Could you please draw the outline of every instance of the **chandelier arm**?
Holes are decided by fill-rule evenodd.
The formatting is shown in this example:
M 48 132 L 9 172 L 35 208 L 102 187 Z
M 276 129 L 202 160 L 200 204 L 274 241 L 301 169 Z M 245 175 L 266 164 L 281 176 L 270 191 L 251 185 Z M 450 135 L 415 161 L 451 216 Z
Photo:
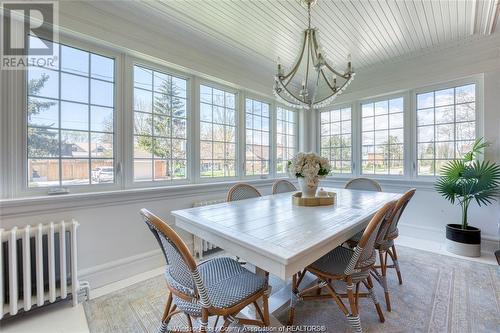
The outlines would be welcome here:
M 316 102 L 316 103 L 320 103 L 323 102 L 328 99 L 336 95 L 340 94 L 340 93 L 343 89 L 350 81 L 350 79 L 346 81 L 338 90 L 334 92 L 330 95 Z
M 318 71 L 317 70 L 316 84 L 316 88 L 310 102 L 310 106 L 314 105 L 316 97 L 318 92 L 320 76 L 320 72 Z
M 335 90 L 335 87 L 332 86 L 326 76 L 323 69 L 320 70 L 322 75 L 328 86 L 331 90 Z
M 308 46 L 307 55 L 306 70 L 305 85 L 306 89 L 308 87 L 309 73 L 310 58 L 311 48 L 311 40 L 310 31 L 308 28 L 307 33 L 308 38 L 307 40 Z
M 283 79 L 286 79 L 290 77 L 289 82 L 288 80 L 287 85 L 292 80 L 300 65 L 300 64 L 302 61 L 307 41 L 307 31 L 305 31 L 304 34 L 304 38 L 300 56 L 299 57 L 298 61 L 297 61 L 292 69 L 288 74 L 283 76 Z
M 279 82 L 284 90 L 288 93 L 290 97 L 291 97 L 296 101 L 295 103 L 300 105 L 305 104 L 302 100 L 296 97 L 283 83 L 284 82 L 279 81 Z
M 312 62 L 314 67 L 317 67 L 319 64 L 319 59 L 317 51 L 317 45 L 315 45 L 314 40 L 314 33 L 315 33 L 313 29 L 311 29 L 309 42 L 310 50 L 309 49 L 312 58 Z
M 337 71 L 330 66 L 327 62 L 325 62 L 325 66 L 332 72 L 336 75 L 345 79 L 347 79 L 351 76 L 350 74 L 352 73 L 346 73 L 342 74 Z

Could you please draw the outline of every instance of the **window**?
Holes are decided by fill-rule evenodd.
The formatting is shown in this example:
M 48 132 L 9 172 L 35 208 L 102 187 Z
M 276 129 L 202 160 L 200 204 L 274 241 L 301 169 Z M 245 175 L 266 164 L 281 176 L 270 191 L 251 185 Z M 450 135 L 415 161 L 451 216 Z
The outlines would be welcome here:
M 417 162 L 418 166 L 417 171 L 418 175 L 437 175 L 444 164 L 451 159 L 462 157 L 471 147 L 476 137 L 475 127 L 476 113 L 476 84 L 467 85 L 417 94 Z
M 260 175 L 265 175 L 269 174 L 270 151 L 270 119 L 269 104 L 251 99 L 246 99 L 246 105 L 245 110 L 246 118 L 246 143 L 245 176 Z
M 291 160 L 297 151 L 297 116 L 296 112 L 277 106 L 276 111 L 276 125 L 277 123 L 276 132 L 276 174 L 285 174 L 287 161 Z
M 187 97 L 187 80 L 140 66 L 136 65 L 134 70 L 134 181 L 169 181 L 187 179 L 187 113 L 186 109 Z
M 237 135 L 236 124 L 237 120 L 235 107 L 236 103 L 236 96 L 234 93 L 213 88 L 202 84 L 200 87 L 200 178 L 236 177 L 236 141 Z
M 351 107 L 346 107 L 344 108 L 340 108 L 329 111 L 323 111 L 320 115 L 320 121 L 321 131 L 320 135 L 321 149 L 321 155 L 329 160 L 332 166 L 332 174 L 352 174 L 352 137 L 351 114 Z
M 374 102 L 361 103 L 362 119 L 361 123 L 362 133 L 362 149 L 361 153 L 362 161 L 362 174 L 404 175 L 404 162 L 403 158 L 404 154 L 404 101 L 403 97 L 393 99 Z
M 114 182 L 114 146 L 113 141 L 114 131 L 115 99 L 114 95 L 115 89 L 115 60 L 101 55 L 54 42 L 59 61 L 49 68 L 29 66 L 27 74 L 27 137 L 28 187 L 50 187 L 93 184 Z

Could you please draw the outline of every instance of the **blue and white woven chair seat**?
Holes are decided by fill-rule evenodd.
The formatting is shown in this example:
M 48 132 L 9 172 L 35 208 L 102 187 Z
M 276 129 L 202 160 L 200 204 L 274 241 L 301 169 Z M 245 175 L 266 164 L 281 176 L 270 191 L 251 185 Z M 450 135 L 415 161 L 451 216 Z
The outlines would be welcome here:
M 345 247 L 339 246 L 325 255 L 309 266 L 312 269 L 323 273 L 329 275 L 337 275 L 339 276 L 344 275 L 347 268 L 351 261 L 351 260 L 355 253 L 353 250 Z M 375 254 L 370 257 L 366 261 L 358 262 L 359 267 L 368 267 L 374 264 L 376 260 Z M 352 274 L 354 281 L 357 277 L 357 273 L 359 273 L 359 278 L 367 277 L 368 271 L 360 271 Z
M 250 296 L 267 287 L 267 281 L 265 277 L 256 275 L 240 265 L 237 261 L 227 257 L 211 259 L 202 263 L 198 266 L 199 273 L 207 292 L 210 303 L 213 307 L 220 308 L 229 308 L 241 302 Z M 200 316 L 201 312 L 201 305 L 180 299 L 174 296 L 174 304 L 184 311 L 194 316 Z M 174 279 L 167 268 L 165 276 L 170 286 L 185 294 L 194 295 L 194 290 L 191 288 Z

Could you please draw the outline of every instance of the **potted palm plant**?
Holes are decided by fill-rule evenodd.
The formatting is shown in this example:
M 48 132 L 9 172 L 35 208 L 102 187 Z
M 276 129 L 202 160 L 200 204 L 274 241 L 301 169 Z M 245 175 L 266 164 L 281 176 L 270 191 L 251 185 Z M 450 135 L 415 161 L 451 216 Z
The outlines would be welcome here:
M 481 161 L 477 158 L 484 152 L 484 148 L 489 145 L 482 138 L 475 141 L 471 150 L 463 158 L 450 161 L 441 169 L 441 175 L 435 184 L 435 188 L 442 196 L 453 204 L 461 206 L 462 216 L 461 224 L 448 224 L 446 227 L 446 246 L 448 251 L 457 254 L 467 256 L 476 257 L 480 256 L 481 250 L 481 229 L 468 225 L 468 211 L 471 203 L 475 202 L 480 206 L 484 206 L 490 204 L 497 199 L 499 193 L 500 175 L 500 166 L 493 162 L 485 161 Z

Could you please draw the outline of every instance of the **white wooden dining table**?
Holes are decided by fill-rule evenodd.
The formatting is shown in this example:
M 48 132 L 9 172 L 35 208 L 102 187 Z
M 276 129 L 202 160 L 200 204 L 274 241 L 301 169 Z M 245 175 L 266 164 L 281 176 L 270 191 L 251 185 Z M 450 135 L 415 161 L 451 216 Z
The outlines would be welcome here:
M 374 213 L 386 203 L 399 198 L 402 194 L 394 193 L 330 188 L 324 188 L 330 192 L 335 192 L 337 196 L 336 203 L 331 206 L 321 206 L 315 207 L 297 206 L 292 203 L 291 192 L 205 206 L 173 211 L 176 226 L 192 234 L 220 247 L 232 255 L 239 257 L 258 268 L 258 273 L 268 272 L 285 281 L 293 275 L 343 243 L 365 227 Z M 285 289 L 270 296 L 270 312 L 278 310 L 285 304 L 290 291 Z

